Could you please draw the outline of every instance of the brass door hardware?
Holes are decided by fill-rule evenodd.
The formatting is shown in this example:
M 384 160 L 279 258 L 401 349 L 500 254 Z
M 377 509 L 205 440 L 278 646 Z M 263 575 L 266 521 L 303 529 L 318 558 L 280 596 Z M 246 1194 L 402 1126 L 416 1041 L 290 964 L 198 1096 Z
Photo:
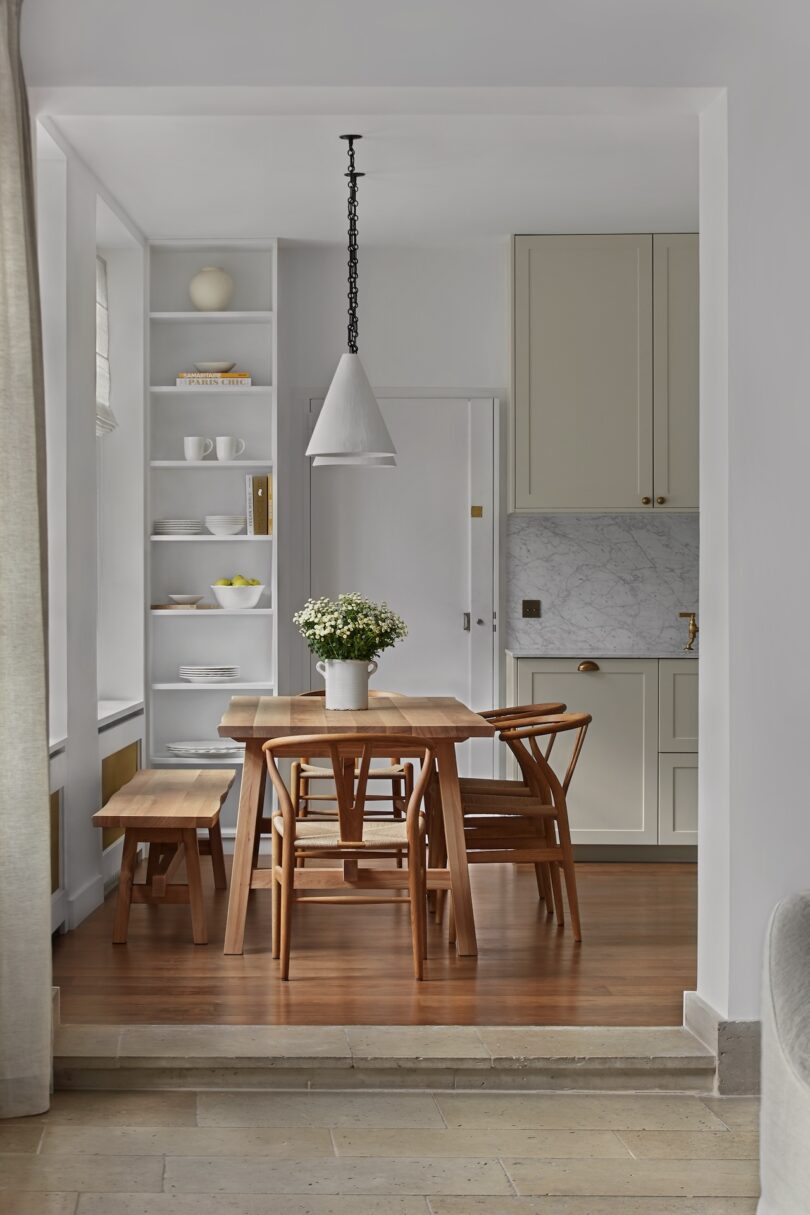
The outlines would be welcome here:
M 646 506 L 650 505 L 652 500 L 649 496 L 642 496 L 641 499 L 641 503 Z
M 471 505 L 471 518 L 482 518 L 484 513 L 484 508 L 480 505 Z
M 663 496 L 657 496 L 656 499 L 656 504 L 661 505 L 665 504 L 667 499 Z
M 679 618 L 688 619 L 688 642 L 683 646 L 684 651 L 689 652 L 693 651 L 695 641 L 699 631 L 695 612 L 684 611 L 679 613 Z
M 595 672 L 600 670 L 598 663 L 591 660 L 583 660 L 578 664 L 577 671 L 581 673 L 586 673 Z

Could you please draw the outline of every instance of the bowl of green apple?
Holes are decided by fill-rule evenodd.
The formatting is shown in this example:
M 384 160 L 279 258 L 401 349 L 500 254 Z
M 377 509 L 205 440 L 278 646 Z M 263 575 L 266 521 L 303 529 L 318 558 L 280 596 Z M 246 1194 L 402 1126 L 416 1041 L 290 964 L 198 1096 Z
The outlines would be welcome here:
M 250 579 L 238 574 L 230 578 L 218 579 L 211 587 L 212 592 L 220 607 L 226 610 L 245 609 L 251 609 L 257 607 L 266 586 L 257 579 Z

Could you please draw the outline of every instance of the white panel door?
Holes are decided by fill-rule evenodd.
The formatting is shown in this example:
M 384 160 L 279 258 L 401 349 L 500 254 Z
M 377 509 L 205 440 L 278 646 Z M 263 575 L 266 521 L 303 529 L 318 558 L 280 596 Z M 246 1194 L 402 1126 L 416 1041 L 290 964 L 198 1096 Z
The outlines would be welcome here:
M 585 711 L 593 717 L 569 794 L 569 812 L 573 842 L 579 844 L 655 844 L 658 837 L 657 791 L 658 777 L 658 662 L 645 660 L 596 659 L 596 670 L 580 671 L 578 659 L 519 659 L 517 665 L 517 698 L 519 703 L 564 702 L 570 711 Z M 564 737 L 556 741 L 551 759 L 558 773 L 565 772 L 570 745 Z
M 494 558 L 497 529 L 494 466 L 496 407 L 493 399 L 443 398 L 381 398 L 380 405 L 397 450 L 397 466 L 391 470 L 325 466 L 311 470 L 311 594 L 315 597 L 355 591 L 386 602 L 405 619 L 409 637 L 384 654 L 371 686 L 412 695 L 452 695 L 476 709 L 494 704 L 495 605 Z M 485 739 L 459 749 L 460 766 L 477 775 L 491 775 L 493 748 Z M 312 401 L 313 420 L 322 402 Z M 321 686 L 321 677 L 314 673 L 312 687 Z

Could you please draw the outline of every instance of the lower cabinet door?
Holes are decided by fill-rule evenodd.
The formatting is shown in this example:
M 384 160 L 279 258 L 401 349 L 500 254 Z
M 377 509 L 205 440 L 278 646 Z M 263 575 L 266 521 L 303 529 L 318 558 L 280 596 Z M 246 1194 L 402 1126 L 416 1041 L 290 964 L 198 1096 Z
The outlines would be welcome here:
M 581 659 L 517 659 L 517 703 L 565 702 L 570 711 L 587 711 L 593 718 L 569 792 L 569 813 L 574 844 L 655 844 L 658 839 L 658 662 L 645 660 L 601 659 L 583 655 Z M 557 740 L 550 756 L 559 775 L 564 772 L 571 747 L 565 734 Z
M 698 834 L 698 755 L 693 752 L 661 754 L 659 758 L 659 843 L 664 844 L 697 844 Z

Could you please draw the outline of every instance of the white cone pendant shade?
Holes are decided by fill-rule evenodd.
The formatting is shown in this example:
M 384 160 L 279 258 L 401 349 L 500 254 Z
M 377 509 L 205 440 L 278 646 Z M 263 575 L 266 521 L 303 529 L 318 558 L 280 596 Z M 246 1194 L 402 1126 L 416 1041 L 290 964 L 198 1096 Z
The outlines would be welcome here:
M 326 457 L 330 462 L 360 464 L 395 464 L 395 447 L 364 369 L 357 353 L 344 353 L 340 360 L 326 397 L 307 449 L 307 457 Z

